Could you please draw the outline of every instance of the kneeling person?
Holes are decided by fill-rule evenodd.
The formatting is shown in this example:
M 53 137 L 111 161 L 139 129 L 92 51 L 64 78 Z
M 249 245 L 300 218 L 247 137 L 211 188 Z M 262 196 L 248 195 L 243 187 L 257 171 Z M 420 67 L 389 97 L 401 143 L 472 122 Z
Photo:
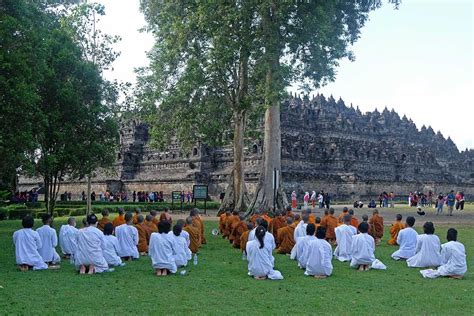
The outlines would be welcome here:
M 43 270 L 48 268 L 48 265 L 45 263 L 38 250 L 42 247 L 41 239 L 38 233 L 32 229 L 34 225 L 34 218 L 28 215 L 23 218 L 22 223 L 23 229 L 17 230 L 13 235 L 13 242 L 15 246 L 16 263 L 19 265 L 21 271 L 27 271 L 31 266 L 33 270 Z
M 171 224 L 167 221 L 160 221 L 158 225 L 158 233 L 152 233 L 150 240 L 149 251 L 149 255 L 152 261 L 152 265 L 156 272 L 156 276 L 165 276 L 169 273 L 176 274 L 177 268 L 174 257 L 173 255 L 175 251 L 172 236 L 168 234 Z
M 109 266 L 124 266 L 125 264 L 118 255 L 118 251 L 119 247 L 118 240 L 113 234 L 114 227 L 112 223 L 109 222 L 105 224 L 103 229 L 104 237 L 103 253 L 106 261 Z
M 59 264 L 61 260 L 55 248 L 58 244 L 58 239 L 56 234 L 56 230 L 51 227 L 52 222 L 52 218 L 50 214 L 45 214 L 42 218 L 43 226 L 36 230 L 39 235 L 41 239 L 42 245 L 38 250 L 44 261 L 46 263 L 52 268 L 59 268 L 58 264 Z
M 308 243 L 308 259 L 307 259 L 305 275 L 313 276 L 316 278 L 324 278 L 331 275 L 333 268 L 331 260 L 332 260 L 332 248 L 330 244 L 325 240 L 326 233 L 326 229 L 323 227 L 318 227 L 316 234 L 316 240 L 313 240 Z

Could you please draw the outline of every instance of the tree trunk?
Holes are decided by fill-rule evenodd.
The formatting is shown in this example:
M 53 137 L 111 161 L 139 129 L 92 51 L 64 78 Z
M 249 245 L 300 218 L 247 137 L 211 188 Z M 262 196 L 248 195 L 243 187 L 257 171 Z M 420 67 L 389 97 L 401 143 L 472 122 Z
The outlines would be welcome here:
M 49 200 L 50 199 L 49 194 L 49 176 L 45 176 L 44 179 L 44 198 L 45 206 L 47 213 L 50 213 Z
M 86 215 L 88 215 L 92 212 L 91 197 L 91 177 L 90 173 L 87 177 L 87 197 L 86 201 L 87 201 Z
M 218 216 L 228 209 L 236 210 L 240 212 L 246 211 L 248 205 L 250 201 L 246 191 L 244 179 L 244 140 L 245 118 L 245 111 L 234 112 L 234 128 L 233 151 L 233 168 L 228 182 L 228 186 L 226 190 L 224 199 L 219 209 Z

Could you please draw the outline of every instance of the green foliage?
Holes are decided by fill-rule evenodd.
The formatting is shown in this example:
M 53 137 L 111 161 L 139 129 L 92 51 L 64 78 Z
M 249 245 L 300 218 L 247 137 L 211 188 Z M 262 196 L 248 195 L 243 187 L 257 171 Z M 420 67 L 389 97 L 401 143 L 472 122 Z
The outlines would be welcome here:
M 8 213 L 8 217 L 10 220 L 19 219 L 23 219 L 26 215 L 30 215 L 34 217 L 37 212 L 36 210 L 32 209 L 10 209 Z
M 70 212 L 69 216 L 84 216 L 86 213 L 86 208 L 79 208 L 77 209 L 76 209 Z
M 8 209 L 4 207 L 0 207 L 0 220 L 4 220 L 8 218 Z

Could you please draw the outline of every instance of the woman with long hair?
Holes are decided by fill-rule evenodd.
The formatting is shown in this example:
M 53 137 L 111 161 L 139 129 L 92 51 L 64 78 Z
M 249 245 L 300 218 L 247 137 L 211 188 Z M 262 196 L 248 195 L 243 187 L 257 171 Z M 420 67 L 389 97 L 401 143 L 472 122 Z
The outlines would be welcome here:
M 274 280 L 279 280 L 284 278 L 281 273 L 273 268 L 274 259 L 272 254 L 271 247 L 265 247 L 265 241 L 266 229 L 262 226 L 257 226 L 255 233 L 255 239 L 248 242 L 246 248 L 248 264 L 248 274 L 256 279 L 260 280 L 268 278 Z

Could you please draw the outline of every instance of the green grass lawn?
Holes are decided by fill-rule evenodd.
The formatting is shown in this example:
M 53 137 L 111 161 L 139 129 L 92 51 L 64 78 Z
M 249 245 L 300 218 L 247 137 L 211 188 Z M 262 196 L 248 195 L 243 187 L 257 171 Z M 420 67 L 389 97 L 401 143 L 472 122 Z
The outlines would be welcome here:
M 19 221 L 0 221 L 0 314 L 188 314 L 221 314 L 225 313 L 244 314 L 255 312 L 259 314 L 403 314 L 473 314 L 474 275 L 473 271 L 474 227 L 458 227 L 460 241 L 465 244 L 468 255 L 468 272 L 464 280 L 436 279 L 422 279 L 418 269 L 408 269 L 405 262 L 396 262 L 390 259 L 390 254 L 398 248 L 384 244 L 377 248 L 375 256 L 387 265 L 388 270 L 361 272 L 350 269 L 348 264 L 333 260 L 334 270 L 330 278 L 323 280 L 305 277 L 294 261 L 283 255 L 276 255 L 276 269 L 281 271 L 285 279 L 281 281 L 257 281 L 247 276 L 247 267 L 239 251 L 231 248 L 225 240 L 210 235 L 210 230 L 217 226 L 217 222 L 206 222 L 208 244 L 202 248 L 197 268 L 191 265 L 186 276 L 177 275 L 162 278 L 154 277 L 149 257 L 144 257 L 108 274 L 79 276 L 68 262 L 63 262 L 61 269 L 56 271 L 39 271 L 19 272 L 16 267 L 12 242 L 12 232 L 21 226 Z M 437 227 L 436 232 L 444 243 L 447 227 Z M 63 223 L 58 219 L 56 226 Z

